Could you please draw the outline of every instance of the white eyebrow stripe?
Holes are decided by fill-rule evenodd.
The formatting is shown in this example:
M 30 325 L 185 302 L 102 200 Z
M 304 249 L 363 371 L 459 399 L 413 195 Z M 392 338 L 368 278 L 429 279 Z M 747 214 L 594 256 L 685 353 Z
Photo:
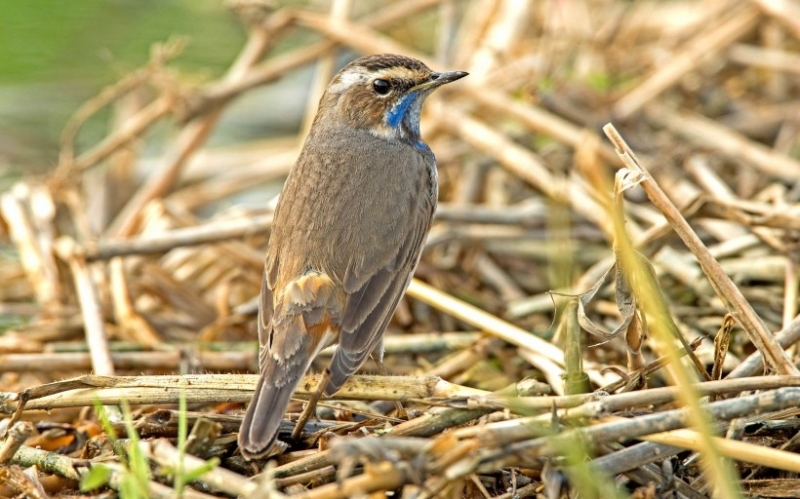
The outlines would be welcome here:
M 361 68 L 355 67 L 337 76 L 337 81 L 330 86 L 329 90 L 336 93 L 340 93 L 359 83 L 367 81 L 369 75 Z

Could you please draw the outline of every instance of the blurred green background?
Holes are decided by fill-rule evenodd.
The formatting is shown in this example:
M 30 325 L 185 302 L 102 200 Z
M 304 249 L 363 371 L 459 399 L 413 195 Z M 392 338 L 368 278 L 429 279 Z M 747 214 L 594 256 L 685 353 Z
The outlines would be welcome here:
M 25 174 L 49 172 L 57 163 L 60 135 L 69 118 L 83 103 L 147 62 L 153 45 L 177 37 L 187 40 L 186 49 L 168 65 L 176 70 L 182 84 L 196 88 L 221 76 L 235 59 L 246 40 L 245 27 L 225 0 L 0 0 L 0 191 Z M 210 146 L 234 144 L 276 135 L 294 134 L 298 130 L 306 108 L 315 67 L 307 65 L 285 75 L 277 81 L 250 91 L 230 104 L 208 142 Z M 428 12 L 392 26 L 392 35 L 414 47 L 430 47 L 434 39 L 434 13 Z M 112 111 L 105 107 L 82 127 L 76 142 L 79 154 L 107 136 Z M 163 152 L 164 139 L 175 130 L 162 121 L 146 132 L 143 155 L 153 157 Z M 321 37 L 309 30 L 293 29 L 279 38 L 269 54 L 280 53 Z M 330 0 L 274 0 L 274 7 L 295 5 L 326 12 L 330 9 Z M 357 18 L 384 5 L 383 0 L 361 0 L 352 4 L 352 16 Z M 340 65 L 348 62 L 356 55 L 341 49 L 338 54 Z
M 147 61 L 152 45 L 174 36 L 185 36 L 189 43 L 185 51 L 172 65 L 180 69 L 183 76 L 200 81 L 212 79 L 222 74 L 238 52 L 245 38 L 245 33 L 235 14 L 219 0 L 0 0 L 0 174 L 4 177 L 51 168 L 57 160 L 59 135 L 69 117 L 84 101 Z M 103 132 L 102 123 L 96 123 L 87 130 L 87 140 L 99 138 Z

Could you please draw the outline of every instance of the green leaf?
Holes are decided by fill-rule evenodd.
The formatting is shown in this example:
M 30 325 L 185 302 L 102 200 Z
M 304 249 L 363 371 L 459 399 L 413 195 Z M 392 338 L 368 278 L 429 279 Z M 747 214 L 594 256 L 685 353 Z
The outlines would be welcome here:
M 185 483 L 190 483 L 201 477 L 201 476 L 210 471 L 219 465 L 220 460 L 216 457 L 214 457 L 205 462 L 203 465 L 193 470 L 184 473 L 184 479 Z
M 111 475 L 111 470 L 107 467 L 101 464 L 95 464 L 90 468 L 88 472 L 81 477 L 80 484 L 80 490 L 83 492 L 88 492 L 97 489 L 106 485 L 110 479 Z

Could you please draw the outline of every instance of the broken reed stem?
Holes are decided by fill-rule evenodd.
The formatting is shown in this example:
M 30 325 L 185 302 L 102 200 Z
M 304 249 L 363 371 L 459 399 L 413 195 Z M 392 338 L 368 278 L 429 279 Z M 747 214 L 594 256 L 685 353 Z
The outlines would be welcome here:
M 721 454 L 731 459 L 743 462 L 766 466 L 770 468 L 798 473 L 800 472 L 800 456 L 796 453 L 772 448 L 741 441 L 717 437 L 712 437 L 717 448 Z M 698 443 L 698 436 L 696 432 L 684 429 L 640 437 L 645 441 L 668 445 L 698 452 L 703 452 Z
M 86 243 L 85 252 L 87 261 L 106 260 L 116 256 L 143 255 L 164 253 L 176 248 L 214 243 L 266 233 L 271 229 L 273 215 L 268 214 L 241 218 L 213 221 L 190 227 L 173 229 L 156 234 L 146 234 L 135 239 L 117 240 L 104 240 Z M 539 203 L 522 203 L 508 208 L 498 209 L 484 207 L 480 205 L 468 206 L 460 206 L 444 203 L 439 206 L 435 215 L 436 220 L 450 220 L 458 222 L 472 222 L 486 224 L 505 224 L 509 225 L 532 224 L 540 219 L 543 208 Z
M 139 445 L 144 454 L 159 465 L 168 469 L 177 469 L 182 466 L 185 473 L 192 473 L 206 466 L 205 461 L 189 454 L 180 454 L 175 446 L 166 439 L 158 439 L 151 441 L 140 441 Z M 217 466 L 196 478 L 197 482 L 234 496 L 247 496 L 254 493 L 258 488 L 255 482 L 249 478 Z
M 754 375 L 763 370 L 764 366 L 764 357 L 760 351 L 756 351 L 749 356 L 731 371 L 725 378 L 728 379 L 741 378 Z M 776 334 L 776 340 L 783 348 L 787 348 L 799 341 L 800 341 L 800 316 L 793 319 L 786 327 Z
M 235 97 L 244 92 L 253 88 L 273 81 L 291 70 L 312 62 L 337 46 L 336 41 L 324 40 L 274 57 L 252 68 L 238 80 L 231 82 L 222 82 L 206 89 L 199 98 L 200 105 L 195 108 L 192 114 L 194 116 Z M 361 25 L 365 25 L 374 28 L 383 28 L 413 15 L 429 9 L 443 2 L 445 0 L 409 0 L 390 4 L 377 12 L 356 21 Z M 294 14 L 289 12 L 289 17 Z M 409 52 L 405 49 L 402 53 Z
M 522 329 L 434 288 L 413 278 L 407 291 L 408 296 L 421 301 L 450 315 L 466 323 L 528 351 L 533 364 L 547 375 L 553 389 L 560 393 L 563 391 L 563 381 L 561 377 L 563 373 L 564 357 L 563 351 L 554 345 Z
M 46 251 L 41 247 L 39 238 L 34 224 L 23 200 L 31 202 L 31 188 L 26 183 L 20 183 L 8 192 L 0 194 L 0 213 L 5 221 L 9 236 L 19 253 L 19 261 L 27 279 L 33 288 L 35 301 L 42 307 L 58 306 L 60 296 L 62 292 L 59 282 L 57 269 L 52 253 Z
M 686 409 L 687 419 L 696 430 L 699 438 L 698 445 L 702 448 L 701 461 L 709 481 L 713 486 L 712 493 L 714 497 L 722 499 L 741 497 L 741 491 L 737 485 L 736 474 L 731 464 L 722 458 L 712 439 L 712 426 L 706 411 L 707 407 L 701 407 L 698 394 L 693 390 L 693 383 L 697 381 L 697 372 L 691 371 L 681 363 L 681 353 L 692 353 L 669 312 L 669 307 L 654 272 L 647 261 L 637 253 L 625 229 L 624 205 L 624 191 L 632 186 L 646 181 L 640 170 L 621 169 L 616 173 L 612 203 L 615 230 L 614 249 L 620 270 L 635 298 L 636 306 L 642 313 L 653 340 L 653 347 L 670 361 L 665 365 L 670 381 L 680 388 L 680 401 Z M 679 338 L 684 349 L 680 349 L 674 342 Z M 705 374 L 704 366 L 699 365 L 700 373 Z
M 696 142 L 702 147 L 707 147 L 720 153 L 735 161 L 743 161 L 764 174 L 789 181 L 796 182 L 800 177 L 800 161 L 792 158 L 773 149 L 756 142 L 720 124 L 713 120 L 689 111 L 676 111 L 660 104 L 656 103 L 648 106 L 646 114 L 648 120 L 690 141 Z
M 258 344 L 254 342 L 238 345 L 208 343 L 202 345 L 178 343 L 160 343 L 157 350 L 149 350 L 140 343 L 115 342 L 110 344 L 112 362 L 118 371 L 167 370 L 177 370 L 187 353 L 192 359 L 192 363 L 199 369 L 212 372 L 225 371 L 245 371 L 256 368 Z M 86 342 L 66 343 L 51 342 L 47 346 L 47 351 L 36 353 L 22 353 L 0 354 L 0 364 L 4 372 L 91 371 L 92 365 Z M 412 335 L 388 335 L 384 340 L 384 352 L 389 355 L 441 353 L 464 349 L 469 352 L 470 346 L 481 340 L 483 334 L 474 332 L 459 332 L 455 333 L 420 333 Z M 333 345 L 320 352 L 320 357 L 331 357 L 337 348 Z M 446 378 L 442 373 L 435 375 Z
M 592 393 L 562 396 L 523 396 L 511 397 L 495 394 L 471 397 L 464 400 L 442 401 L 445 405 L 466 409 L 510 410 L 515 414 L 524 415 L 533 414 L 554 409 L 569 409 L 569 417 L 600 417 L 604 414 L 626 411 L 633 411 L 638 407 L 655 406 L 672 403 L 679 399 L 682 388 L 675 386 L 671 386 L 607 395 Z M 710 381 L 691 384 L 692 390 L 700 397 L 709 397 L 761 390 L 774 390 L 779 388 L 792 387 L 800 388 L 800 376 L 764 376 L 726 380 Z M 460 437 L 478 436 L 485 427 L 472 427 L 456 431 Z
M 194 120 L 182 129 L 170 154 L 166 155 L 168 162 L 147 180 L 128 201 L 106 232 L 119 237 L 130 237 L 136 230 L 140 214 L 148 203 L 170 191 L 177 182 L 190 157 L 206 140 L 222 113 L 225 105 L 219 105 L 203 116 Z M 223 81 L 234 82 L 244 78 L 248 69 L 255 65 L 273 41 L 273 34 L 279 33 L 289 21 L 283 16 L 275 20 L 275 24 L 258 24 L 251 28 L 247 42 L 229 69 Z
M 225 241 L 231 239 L 246 237 L 268 232 L 272 224 L 273 215 L 267 215 L 212 222 L 192 227 L 174 229 L 161 234 L 146 235 L 135 239 L 103 241 L 88 244 L 86 250 L 87 261 L 104 260 L 117 256 L 159 254 L 180 247 L 192 246 Z
M 383 461 L 369 467 L 369 471 L 361 475 L 346 479 L 340 482 L 327 484 L 292 495 L 291 498 L 304 499 L 347 499 L 371 493 L 396 489 L 409 482 L 409 474 L 400 463 L 395 464 L 389 461 Z
M 87 375 L 39 386 L 25 390 L 18 396 L 10 394 L 0 401 L 0 412 L 13 412 L 18 409 L 13 401 L 24 400 L 24 409 L 46 409 L 58 407 L 71 407 L 92 406 L 95 401 L 105 405 L 116 404 L 126 399 L 131 405 L 146 404 L 177 404 L 181 391 L 180 383 L 186 382 L 186 401 L 192 403 L 239 402 L 249 402 L 259 375 L 221 374 L 217 375 L 156 376 L 109 376 Z M 465 397 L 484 394 L 488 392 L 450 383 L 435 376 L 379 376 L 357 375 L 350 378 L 340 390 L 329 399 L 360 400 L 421 400 L 435 398 Z M 295 398 L 308 399 L 319 380 L 319 375 L 306 375 L 295 393 Z
M 644 105 L 653 100 L 662 92 L 674 84 L 682 77 L 719 51 L 726 48 L 754 28 L 759 18 L 759 11 L 751 5 L 747 5 L 736 12 L 731 17 L 710 30 L 700 31 L 696 37 L 688 41 L 684 47 L 677 47 L 672 58 L 658 64 L 657 69 L 639 85 L 619 99 L 613 108 L 612 114 L 616 119 L 623 120 L 627 119 L 640 110 Z
M 174 104 L 174 96 L 163 96 L 140 111 L 123 123 L 119 130 L 107 137 L 93 148 L 77 157 L 73 163 L 65 163 L 65 167 L 70 171 L 69 175 L 81 172 L 88 169 L 106 159 L 115 152 L 136 139 L 153 124 L 169 114 Z M 65 171 L 58 170 L 58 174 L 66 174 Z
M 535 461 L 549 456 L 558 455 L 566 442 L 573 440 L 579 434 L 582 441 L 594 443 L 617 442 L 634 438 L 642 438 L 652 435 L 682 428 L 690 422 L 690 411 L 686 409 L 675 409 L 646 415 L 640 415 L 634 418 L 615 418 L 611 421 L 563 432 L 553 435 L 547 419 L 540 417 L 541 422 L 537 425 L 548 432 L 546 436 L 529 439 L 503 446 L 499 449 L 489 448 L 481 451 L 455 464 L 447 471 L 447 475 L 452 478 L 474 470 L 483 471 L 510 466 L 532 466 Z M 770 412 L 796 406 L 800 401 L 800 388 L 780 388 L 767 392 L 708 404 L 703 408 L 716 420 L 729 421 L 736 418 L 750 415 L 756 412 Z M 484 427 L 482 442 L 496 442 L 501 440 Z M 800 458 L 795 456 L 789 465 L 793 468 L 800 466 Z M 678 438 L 665 443 L 672 445 L 681 444 Z M 781 458 L 774 461 L 786 464 L 785 455 L 781 453 Z M 698 448 L 697 433 L 692 444 L 693 448 Z M 528 427 L 528 431 L 534 431 L 535 427 Z M 727 495 L 726 499 L 736 495 Z M 746 455 L 740 457 L 747 460 Z
M 60 147 L 59 164 L 56 168 L 56 176 L 61 175 L 58 170 L 64 170 L 64 176 L 69 172 L 83 170 L 94 165 L 97 161 L 93 160 L 104 147 L 100 147 L 105 141 L 80 157 L 76 163 L 74 156 L 75 140 L 81 128 L 89 119 L 103 108 L 147 82 L 157 72 L 168 62 L 181 54 L 186 46 L 185 40 L 180 38 L 173 38 L 162 44 L 157 44 L 151 51 L 151 57 L 146 65 L 127 75 L 117 82 L 103 89 L 100 94 L 84 103 L 70 118 L 63 130 L 60 139 Z M 135 117 L 130 121 L 145 127 L 149 125 L 146 114 L 151 114 L 150 124 L 161 116 L 152 117 L 152 112 L 143 114 L 139 118 Z M 138 136 L 142 131 L 135 132 L 136 126 L 132 125 L 126 125 L 127 135 Z M 123 129 L 114 136 L 121 137 L 125 135 Z
M 787 2 L 772 0 L 753 0 L 760 7 L 763 12 L 776 19 L 779 23 L 790 31 L 794 37 L 800 39 L 800 7 L 796 4 L 792 2 Z
M 695 257 L 704 273 L 713 285 L 715 291 L 731 313 L 742 325 L 753 343 L 762 354 L 771 368 L 780 374 L 795 375 L 800 373 L 777 342 L 740 291 L 727 275 L 676 207 L 637 160 L 635 155 L 612 125 L 608 124 L 603 129 L 615 147 L 624 164 L 633 171 L 645 175 L 641 185 L 650 200 L 663 214 L 675 231 Z
M 11 426 L 11 428 L 3 432 L 5 440 L 0 448 L 0 466 L 5 465 L 12 459 L 14 455 L 22 446 L 29 437 L 36 433 L 35 428 L 31 422 L 27 421 L 18 421 Z
M 10 463 L 26 468 L 34 466 L 41 471 L 66 478 L 71 480 L 78 481 L 91 470 L 90 461 L 82 459 L 75 459 L 53 452 L 22 446 L 11 459 Z M 125 481 L 125 476 L 131 472 L 119 464 L 107 461 L 102 463 L 110 472 L 110 477 L 107 484 L 110 488 L 119 491 Z M 167 486 L 150 480 L 147 484 L 147 493 L 151 499 L 173 499 L 175 495 L 175 490 Z M 184 492 L 183 499 L 218 499 L 217 497 L 199 492 L 193 489 L 187 488 Z
M 77 243 L 71 238 L 64 236 L 56 242 L 55 248 L 60 258 L 69 265 L 75 284 L 83 319 L 86 338 L 86 342 L 89 347 L 93 371 L 97 374 L 103 376 L 113 376 L 115 371 L 109 348 L 108 337 L 105 330 L 102 311 L 88 265 Z

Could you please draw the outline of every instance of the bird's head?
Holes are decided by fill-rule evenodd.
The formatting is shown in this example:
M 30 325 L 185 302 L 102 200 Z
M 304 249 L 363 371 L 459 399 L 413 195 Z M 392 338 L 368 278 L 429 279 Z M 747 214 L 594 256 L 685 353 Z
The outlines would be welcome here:
M 403 140 L 416 145 L 420 140 L 419 126 L 421 107 L 427 96 L 437 88 L 466 76 L 466 72 L 459 71 L 445 72 L 434 72 L 419 60 L 399 55 L 382 54 L 362 57 L 346 65 L 332 80 L 321 101 L 317 119 L 331 119 L 346 120 L 347 125 L 368 130 L 375 135 L 391 140 Z

